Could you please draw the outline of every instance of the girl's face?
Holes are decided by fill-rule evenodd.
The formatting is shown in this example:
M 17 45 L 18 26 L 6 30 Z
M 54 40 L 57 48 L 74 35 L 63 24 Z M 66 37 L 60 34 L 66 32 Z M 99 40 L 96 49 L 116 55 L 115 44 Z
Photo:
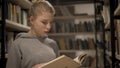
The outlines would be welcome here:
M 51 28 L 51 26 L 53 19 L 53 14 L 52 14 L 48 12 L 42 12 L 42 14 L 35 17 L 31 16 L 30 18 L 30 22 L 32 27 L 31 28 L 32 32 L 37 36 L 42 36 L 47 35 Z

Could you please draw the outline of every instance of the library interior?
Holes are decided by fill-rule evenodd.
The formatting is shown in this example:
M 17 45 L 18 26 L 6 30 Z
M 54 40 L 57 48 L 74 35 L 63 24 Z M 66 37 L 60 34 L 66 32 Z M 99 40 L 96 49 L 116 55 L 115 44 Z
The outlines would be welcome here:
M 120 68 L 120 25 L 120 0 L 0 0 L 0 68 Z

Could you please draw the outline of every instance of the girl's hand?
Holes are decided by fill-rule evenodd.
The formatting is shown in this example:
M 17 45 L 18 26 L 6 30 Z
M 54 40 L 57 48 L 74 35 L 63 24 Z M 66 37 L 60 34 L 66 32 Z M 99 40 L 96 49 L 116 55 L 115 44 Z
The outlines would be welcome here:
M 32 67 L 33 68 L 41 68 L 44 63 L 42 64 L 37 64 Z

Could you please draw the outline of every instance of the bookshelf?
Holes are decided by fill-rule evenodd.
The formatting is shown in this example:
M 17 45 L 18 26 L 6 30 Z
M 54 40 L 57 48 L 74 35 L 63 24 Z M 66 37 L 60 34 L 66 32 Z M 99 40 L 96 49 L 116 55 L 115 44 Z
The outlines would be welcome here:
M 120 15 L 120 2 L 115 10 L 114 15 Z
M 114 16 L 118 16 L 117 21 L 116 18 L 114 23 L 117 24 L 117 29 L 116 30 L 117 34 L 117 38 L 118 42 L 117 40 L 118 44 L 116 47 L 119 47 L 114 50 L 116 50 L 115 54 L 115 58 L 118 60 L 120 60 L 120 51 L 119 46 L 120 48 L 120 41 L 119 43 L 120 39 L 119 40 L 120 36 L 119 34 L 120 34 L 119 30 L 120 32 L 119 28 L 120 26 L 119 22 L 120 24 L 120 17 L 119 19 L 120 15 L 120 2 L 118 2 L 118 0 L 117 1 L 118 4 L 114 12 Z M 112 53 L 112 55 L 113 55 L 113 54 Z M 116 62 L 117 62 L 117 61 L 116 60 Z M 118 62 L 118 64 L 119 64 L 119 63 Z
M 63 53 L 70 52 L 70 53 L 73 52 L 73 53 L 78 52 L 84 53 L 91 52 L 95 54 L 95 50 L 83 50 L 85 51 L 81 50 L 60 50 L 59 52 Z
M 65 14 L 64 16 L 65 13 L 64 12 L 63 15 L 61 14 L 61 16 L 57 16 L 53 19 L 55 19 L 55 22 L 53 22 L 53 30 L 50 34 L 49 32 L 49 37 L 54 39 L 58 43 L 60 51 L 59 49 L 59 51 L 61 55 L 64 54 L 73 58 L 75 57 L 76 53 L 87 53 L 91 54 L 91 53 L 95 54 L 96 52 L 95 47 L 95 43 L 94 41 L 93 43 L 92 41 L 92 45 L 85 46 L 88 47 L 90 46 L 92 48 L 85 48 L 85 49 L 81 47 L 80 49 L 78 46 L 83 46 L 81 45 L 80 45 L 80 41 L 78 41 L 79 43 L 78 45 L 76 41 L 77 40 L 81 40 L 84 41 L 85 39 L 85 42 L 88 38 L 93 40 L 94 39 L 95 42 L 95 39 L 95 32 L 94 34 L 95 29 L 95 27 L 94 29 L 95 24 L 94 20 L 95 16 L 94 14 L 89 15 L 89 14 L 84 15 L 84 13 L 82 14 L 83 13 L 79 14 L 78 12 L 78 15 L 73 14 L 69 14 L 68 12 L 68 16 L 66 12 L 66 16 Z M 76 31 L 79 30 L 80 30 L 80 28 L 76 28 L 73 26 L 74 24 L 78 26 L 79 27 L 83 26 L 83 28 L 85 24 L 84 24 L 86 20 L 87 24 L 89 23 L 93 25 L 91 26 L 93 30 L 89 31 L 86 30 L 88 29 L 85 30 L 81 28 L 81 31 Z M 65 27 L 69 28 L 69 27 L 68 23 L 69 24 L 72 23 L 73 28 L 72 29 L 72 30 L 71 30 L 68 29 L 67 31 Z M 102 33 L 100 31 L 98 28 L 98 32 L 99 31 L 97 36 L 100 36 L 98 35 Z M 101 16 L 97 15 L 96 18 L 98 18 Z M 55 26 L 57 25 L 60 25 L 60 27 L 58 26 L 56 29 L 56 27 Z M 77 23 L 73 20 L 76 20 L 77 18 Z M 95 55 L 91 55 L 95 57 L 93 58 L 96 58 Z M 95 68 L 95 64 L 94 62 L 94 67 L 91 68 Z M 69 40 L 73 40 L 69 42 L 68 42 Z M 59 23 L 58 24 L 54 24 L 55 23 Z M 88 25 L 86 28 L 89 27 Z M 73 30 L 75 29 L 76 29 L 78 30 Z M 81 26 L 79 25 L 82 24 Z M 59 31 L 56 30 L 58 29 Z M 68 11 L 70 12 L 72 11 Z M 71 22 L 69 22 L 70 20 Z M 101 30 L 101 27 L 100 28 Z M 100 58 L 100 55 L 99 56 Z M 102 64 L 102 61 L 101 62 Z
M 49 36 L 64 36 L 62 37 L 67 36 L 73 36 L 77 35 L 86 36 L 92 36 L 93 38 L 94 33 L 92 32 L 80 32 L 74 33 L 70 32 L 72 33 L 49 33 Z
M 57 16 L 53 19 L 58 20 L 56 19 L 60 20 L 61 18 L 61 20 L 68 19 L 68 20 L 73 19 L 79 19 L 90 18 L 94 18 L 94 15 L 81 15 L 79 16 Z
M 111 48 L 111 49 L 108 53 L 111 57 L 111 67 L 114 68 L 120 67 L 119 58 L 118 57 L 120 53 L 118 52 L 120 52 L 119 47 L 120 47 L 119 38 L 119 25 L 120 27 L 119 23 L 120 15 L 119 17 L 120 13 L 119 14 L 120 10 L 120 2 L 119 4 L 118 0 L 113 0 L 115 1 L 111 0 L 110 1 L 110 6 L 109 4 L 110 8 L 110 42 L 111 46 L 110 44 Z
M 11 29 L 13 29 L 9 31 L 27 31 L 31 28 L 28 26 L 26 26 L 12 21 L 6 19 L 6 27 Z
M 7 48 L 5 47 L 8 47 L 10 47 L 11 44 L 8 45 L 7 43 L 8 41 L 7 39 L 10 35 L 9 31 L 10 32 L 12 33 L 12 37 L 9 38 L 13 38 L 14 36 L 14 32 L 17 31 L 17 32 L 24 31 L 28 31 L 30 28 L 28 24 L 27 23 L 27 9 L 29 9 L 32 4 L 29 0 L 0 0 L 1 5 L 0 6 L 1 7 L 0 10 L 1 11 L 0 14 L 0 22 L 1 26 L 0 27 L 1 31 L 0 29 L 1 33 L 0 35 L 1 40 L 0 42 L 2 46 L 1 45 L 0 52 L 1 52 L 0 55 L 1 53 L 0 58 L 0 64 L 2 68 L 6 68 L 5 67 L 7 56 Z M 11 40 L 12 43 L 14 41 L 12 40 Z M 9 41 L 9 42 L 10 43 L 10 40 Z M 26 23 L 23 23 L 24 22 Z M 7 34 L 7 37 L 6 36 Z
M 114 12 L 114 15 L 120 15 L 120 2 Z M 105 26 L 105 29 L 110 28 L 110 22 L 107 22 Z
M 29 9 L 32 4 L 29 0 L 8 0 L 8 1 L 18 5 L 25 9 Z
M 110 27 L 110 23 L 108 23 L 105 25 L 105 29 L 111 28 Z
M 62 50 L 68 50 L 68 51 L 73 50 L 80 50 L 76 47 L 79 47 L 77 46 L 81 44 L 77 44 L 76 45 L 77 41 L 79 42 L 81 41 L 78 41 L 77 39 L 77 35 L 81 37 L 80 38 L 82 37 L 81 43 L 82 42 L 86 42 L 87 40 L 84 39 L 87 38 L 85 39 L 89 38 L 94 38 L 94 29 L 93 31 L 94 27 L 94 22 L 90 22 L 86 23 L 85 25 L 84 22 L 79 24 L 80 25 L 77 24 L 77 27 L 80 27 L 79 25 L 84 26 L 87 27 L 86 25 L 87 24 L 88 26 L 88 23 L 91 24 L 92 24 L 91 27 L 89 25 L 88 28 L 89 27 L 92 29 L 87 31 L 87 29 L 83 28 L 85 27 L 81 28 L 81 30 L 82 31 L 78 31 L 76 30 L 80 30 L 80 28 L 77 28 L 79 29 L 75 30 L 76 27 L 74 26 L 75 22 L 74 20 L 77 19 L 86 19 L 90 18 L 90 19 L 95 17 L 93 15 L 89 16 L 89 15 L 84 16 L 80 15 L 82 16 L 77 16 L 80 18 L 74 18 L 74 15 L 71 19 L 71 17 L 65 18 L 60 17 L 62 18 L 59 17 L 59 19 L 56 17 L 54 17 L 58 19 L 55 19 L 55 22 L 53 22 L 54 26 L 52 27 L 54 27 L 52 32 L 50 34 L 49 32 L 49 37 L 50 37 L 57 41 L 58 44 L 60 48 L 60 51 L 62 48 Z M 72 21 L 74 22 L 69 22 L 69 20 Z M 93 40 L 91 43 L 94 44 Z M 83 49 L 82 49 L 83 51 L 85 50 Z M 73 27 L 68 27 L 71 26 Z M 67 26 L 67 31 L 66 29 Z M 94 46 L 93 44 L 92 46 Z M 66 51 L 66 53 L 68 52 Z M 58 27 L 59 26 L 61 27 Z M 82 47 L 82 44 L 81 45 Z
M 10 32 L 13 33 L 13 36 L 10 38 L 14 37 L 14 32 L 19 32 L 24 31 L 25 32 L 29 30 L 30 28 L 27 22 L 28 22 L 27 17 L 27 9 L 29 9 L 29 8 L 32 4 L 30 1 L 26 0 L 13 0 L 15 1 L 11 0 L 5 3 L 7 4 L 5 9 L 6 9 L 7 12 L 6 13 L 5 26 L 6 30 L 5 28 L 6 32 Z M 9 36 L 8 34 L 7 36 Z
M 105 63 L 105 67 L 103 68 L 112 67 L 110 68 L 115 68 L 119 67 L 119 56 L 120 52 L 119 48 L 120 46 L 119 39 L 120 41 L 119 37 L 120 39 L 119 34 L 120 34 L 119 30 L 120 24 L 119 26 L 120 21 L 119 23 L 120 15 L 119 17 L 120 13 L 119 14 L 120 10 L 120 2 L 119 4 L 118 0 L 113 0 L 115 1 L 110 0 L 106 5 L 105 3 L 105 7 L 104 6 L 103 10 L 106 10 L 102 12 L 103 14 L 104 21 L 105 23 L 105 28 L 104 26 L 105 30 L 106 41 L 105 45 L 106 47 L 105 48 L 105 52 L 106 56 L 105 54 L 106 59 L 104 60 L 108 60 L 110 64 Z M 105 12 L 105 11 L 109 10 L 109 12 Z M 106 7 L 107 5 L 107 8 L 105 8 Z
M 90 31 L 86 32 L 88 31 L 85 31 L 81 32 L 83 31 L 79 32 L 80 31 L 73 31 L 63 32 L 65 31 L 61 32 L 57 32 L 53 33 L 55 32 L 49 34 L 50 37 L 54 38 L 54 39 L 58 37 L 58 38 L 61 37 L 63 39 L 67 37 L 68 38 L 70 38 L 70 41 L 71 39 L 73 43 L 75 39 L 76 41 L 75 36 L 78 35 L 83 36 L 83 38 L 87 38 L 85 37 L 90 36 L 90 39 L 92 37 L 93 40 L 94 33 L 94 30 Z M 22 24 L 19 22 L 14 21 L 10 19 L 6 19 L 5 17 L 5 23 L 6 21 L 5 25 L 7 29 L 7 31 L 12 31 L 10 32 L 15 31 L 27 31 L 31 28 L 29 26 Z M 95 17 L 93 14 L 89 15 L 83 15 L 69 16 L 69 13 L 68 15 L 58 16 L 53 19 L 58 20 L 60 20 L 63 21 L 61 20 L 65 21 L 63 20 L 72 21 L 73 25 L 74 24 L 74 20 L 77 19 L 92 19 L 90 18 L 94 19 Z M 80 49 L 82 50 L 78 49 L 65 49 L 58 51 L 61 53 L 62 53 L 66 54 L 71 55 L 70 53 L 74 53 L 75 55 L 76 52 L 81 53 L 81 52 L 84 53 L 92 53 L 93 54 L 94 53 L 95 54 L 95 47 L 91 49 Z M 28 9 L 32 3 L 27 0 L 13 0 L 15 1 L 11 0 L 10 1 L 10 3 L 17 5 L 21 6 L 19 7 L 23 9 Z M 92 20 L 92 26 L 94 26 L 94 22 Z M 93 44 L 94 44 L 94 43 L 92 39 L 92 45 Z M 68 24 L 67 27 L 69 26 Z M 65 40 L 64 42 L 66 43 Z M 93 47 L 94 46 L 96 45 L 93 45 Z M 6 55 L 8 54 L 3 54 Z M 5 28 L 4 30 L 6 30 Z M 64 30 L 63 28 L 62 30 Z M 80 38 L 79 40 L 81 40 Z M 70 42 L 69 44 L 71 44 Z M 95 59 L 95 55 L 94 56 Z M 5 42 L 6 44 L 6 41 Z M 73 45 L 74 47 L 74 44 Z

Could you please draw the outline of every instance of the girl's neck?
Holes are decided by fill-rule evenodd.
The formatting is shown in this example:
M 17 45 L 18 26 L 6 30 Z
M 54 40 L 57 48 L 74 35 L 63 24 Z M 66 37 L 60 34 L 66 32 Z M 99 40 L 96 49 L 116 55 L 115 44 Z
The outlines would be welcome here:
M 33 36 L 36 37 L 37 37 L 34 31 L 32 30 L 31 29 L 28 33 Z

